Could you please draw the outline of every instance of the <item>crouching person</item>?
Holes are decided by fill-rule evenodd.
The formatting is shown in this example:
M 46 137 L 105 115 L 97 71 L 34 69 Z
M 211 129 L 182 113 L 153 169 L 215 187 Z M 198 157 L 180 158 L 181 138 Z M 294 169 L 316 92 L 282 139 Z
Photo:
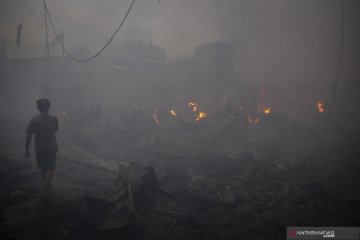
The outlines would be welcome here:
M 25 159 L 30 157 L 29 147 L 31 142 L 32 135 L 35 134 L 35 148 L 37 165 L 40 170 L 44 185 L 43 194 L 45 200 L 54 200 L 54 195 L 52 185 L 52 180 L 54 171 L 56 167 L 56 154 L 58 151 L 57 141 L 56 140 L 55 133 L 58 129 L 58 120 L 56 117 L 49 115 L 50 104 L 51 105 L 49 100 L 44 98 L 36 101 L 37 108 L 41 114 L 31 119 L 27 128 L 26 135 Z

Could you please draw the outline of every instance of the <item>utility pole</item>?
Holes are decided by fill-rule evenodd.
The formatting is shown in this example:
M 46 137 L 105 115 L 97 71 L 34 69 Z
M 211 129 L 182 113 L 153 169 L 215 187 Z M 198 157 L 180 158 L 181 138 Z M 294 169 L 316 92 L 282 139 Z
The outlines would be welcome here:
M 19 48 L 20 48 L 21 42 L 21 31 L 23 30 L 23 26 L 22 24 L 18 24 L 17 27 L 17 38 L 16 43 L 18 47 Z
M 2 36 L 1 42 L 2 54 L 5 59 L 6 57 L 6 47 L 5 40 L 5 36 Z

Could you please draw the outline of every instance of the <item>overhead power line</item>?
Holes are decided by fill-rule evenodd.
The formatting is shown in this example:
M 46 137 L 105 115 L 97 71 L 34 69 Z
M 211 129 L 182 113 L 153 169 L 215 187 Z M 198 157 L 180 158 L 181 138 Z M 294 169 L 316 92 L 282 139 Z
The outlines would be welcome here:
M 50 67 L 51 65 L 50 51 L 49 44 L 48 28 L 47 21 L 47 15 L 46 6 L 44 3 L 44 18 L 46 39 L 46 53 L 49 61 Z M 45 1 L 44 2 L 45 4 Z
M 51 26 L 55 35 L 55 40 L 56 38 L 58 42 L 64 52 L 73 60 L 79 62 L 86 62 L 91 60 L 95 58 L 101 54 L 110 44 L 113 40 L 114 38 L 122 27 L 130 12 L 133 7 L 135 0 L 132 0 L 131 4 L 126 13 L 124 17 L 119 25 L 108 41 L 106 43 L 97 53 L 90 57 L 85 59 L 81 59 L 73 56 L 65 47 L 63 43 L 58 39 L 60 39 L 53 22 L 47 6 L 45 1 L 43 1 L 44 7 L 45 10 L 50 21 Z
M 42 4 L 43 0 L 42 0 L 38 2 L 39 3 L 35 5 L 34 8 L 33 8 L 24 16 L 20 22 L 20 24 L 23 24 L 27 18 L 31 16 Z
M 27 19 L 32 16 L 41 5 L 42 5 L 43 1 L 44 0 L 42 0 L 37 3 L 39 4 L 37 4 L 27 12 L 24 16 L 19 22 L 15 23 L 15 20 L 14 23 L 16 27 L 20 25 L 24 25 L 26 19 Z M 13 33 L 17 31 L 17 27 L 15 30 L 15 28 L 13 29 L 8 31 L 2 36 L 6 37 Z

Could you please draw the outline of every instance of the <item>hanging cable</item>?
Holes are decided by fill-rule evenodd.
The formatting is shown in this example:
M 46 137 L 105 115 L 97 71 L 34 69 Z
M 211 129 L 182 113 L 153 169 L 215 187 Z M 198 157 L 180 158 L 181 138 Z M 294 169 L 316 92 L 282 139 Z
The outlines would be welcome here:
M 344 31 L 345 25 L 345 0 L 341 0 L 342 4 L 342 20 L 341 27 L 342 27 L 340 39 L 340 46 L 338 59 L 337 64 L 337 69 L 335 81 L 332 87 L 330 98 L 328 111 L 327 118 L 324 131 L 324 135 L 325 137 L 329 126 L 330 120 L 333 113 L 336 97 L 337 90 L 339 82 L 340 77 L 341 67 L 343 52 Z
M 44 0 L 42 0 L 37 4 L 25 14 L 20 23 L 16 24 L 16 45 L 19 49 L 20 48 L 21 42 L 21 33 L 24 28 L 23 27 L 26 19 L 33 15 L 38 8 L 42 5 L 43 1 Z M 3 43 L 2 49 L 4 49 L 5 45 L 5 38 L 9 36 L 10 34 L 14 32 L 14 30 L 9 30 L 2 36 L 3 40 L 2 39 Z
M 132 0 L 131 4 L 126 13 L 123 19 L 120 24 L 117 28 L 113 34 L 103 47 L 94 55 L 88 58 L 84 59 L 80 59 L 73 56 L 71 54 L 65 47 L 63 43 L 60 41 L 59 40 L 59 35 L 56 30 L 54 25 L 52 19 L 45 1 L 44 2 L 44 7 L 48 17 L 50 21 L 50 23 L 56 38 L 63 51 L 73 60 L 79 62 L 86 62 L 91 60 L 97 57 L 98 56 L 108 47 L 123 25 L 128 16 L 130 12 L 133 7 L 135 0 Z
M 49 41 L 48 31 L 47 20 L 47 14 L 45 1 L 43 2 L 44 4 L 44 9 L 45 25 L 46 41 L 46 54 L 48 58 L 49 62 L 50 67 L 52 65 L 51 62 L 50 54 Z
M 40 2 L 33 8 L 24 16 L 20 22 L 22 25 L 26 19 L 31 16 L 32 16 L 33 13 L 43 4 L 43 0 L 40 0 L 42 1 L 38 1 Z
M 38 8 L 43 4 L 43 0 L 41 0 L 38 4 L 34 5 L 36 6 L 34 7 L 27 12 L 27 14 L 25 14 L 21 21 L 18 22 L 20 23 L 16 23 L 15 26 L 22 25 L 24 24 L 26 19 L 33 15 Z M 13 31 L 15 30 L 10 30 L 8 31 L 2 36 L 6 37 L 10 34 L 15 32 Z

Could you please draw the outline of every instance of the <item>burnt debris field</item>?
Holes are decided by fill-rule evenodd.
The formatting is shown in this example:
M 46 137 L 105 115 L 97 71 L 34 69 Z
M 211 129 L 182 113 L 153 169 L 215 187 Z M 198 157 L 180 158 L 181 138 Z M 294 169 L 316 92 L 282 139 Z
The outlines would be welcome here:
M 0 23 L 2 39 L 0 61 L 0 239 L 23 240 L 51 239 L 56 240 L 162 240 L 233 240 L 299 239 L 294 228 L 304 227 L 359 227 L 360 219 L 360 94 L 360 65 L 359 2 L 351 0 L 288 1 L 282 0 L 230 1 L 174 0 L 148 1 L 87 1 L 83 0 L 63 1 L 46 0 L 36 4 L 21 0 L 0 2 Z
M 40 175 L 14 150 L 13 154 L 1 156 L 1 181 L 3 185 L 1 192 L 2 230 L 4 236 L 29 239 L 221 239 L 236 239 L 242 236 L 248 239 L 281 239 L 285 233 L 285 226 L 319 225 L 336 226 L 353 226 L 359 222 L 359 157 L 358 139 L 339 136 L 325 139 L 313 129 L 305 127 L 280 116 L 266 116 L 254 125 L 239 116 L 231 118 L 215 116 L 199 122 L 188 122 L 170 117 L 167 125 L 153 122 L 150 114 L 149 119 L 139 119 L 138 113 L 129 113 L 126 119 L 128 123 L 120 122 L 108 129 L 88 127 L 69 131 L 58 139 L 61 143 L 54 184 L 58 199 L 55 205 L 44 205 L 39 197 L 41 190 Z M 22 145 L 21 131 L 15 135 L 19 128 L 8 122 L 4 122 L 2 132 L 8 134 L 10 146 Z M 149 120 L 148 124 L 136 125 L 142 120 Z

